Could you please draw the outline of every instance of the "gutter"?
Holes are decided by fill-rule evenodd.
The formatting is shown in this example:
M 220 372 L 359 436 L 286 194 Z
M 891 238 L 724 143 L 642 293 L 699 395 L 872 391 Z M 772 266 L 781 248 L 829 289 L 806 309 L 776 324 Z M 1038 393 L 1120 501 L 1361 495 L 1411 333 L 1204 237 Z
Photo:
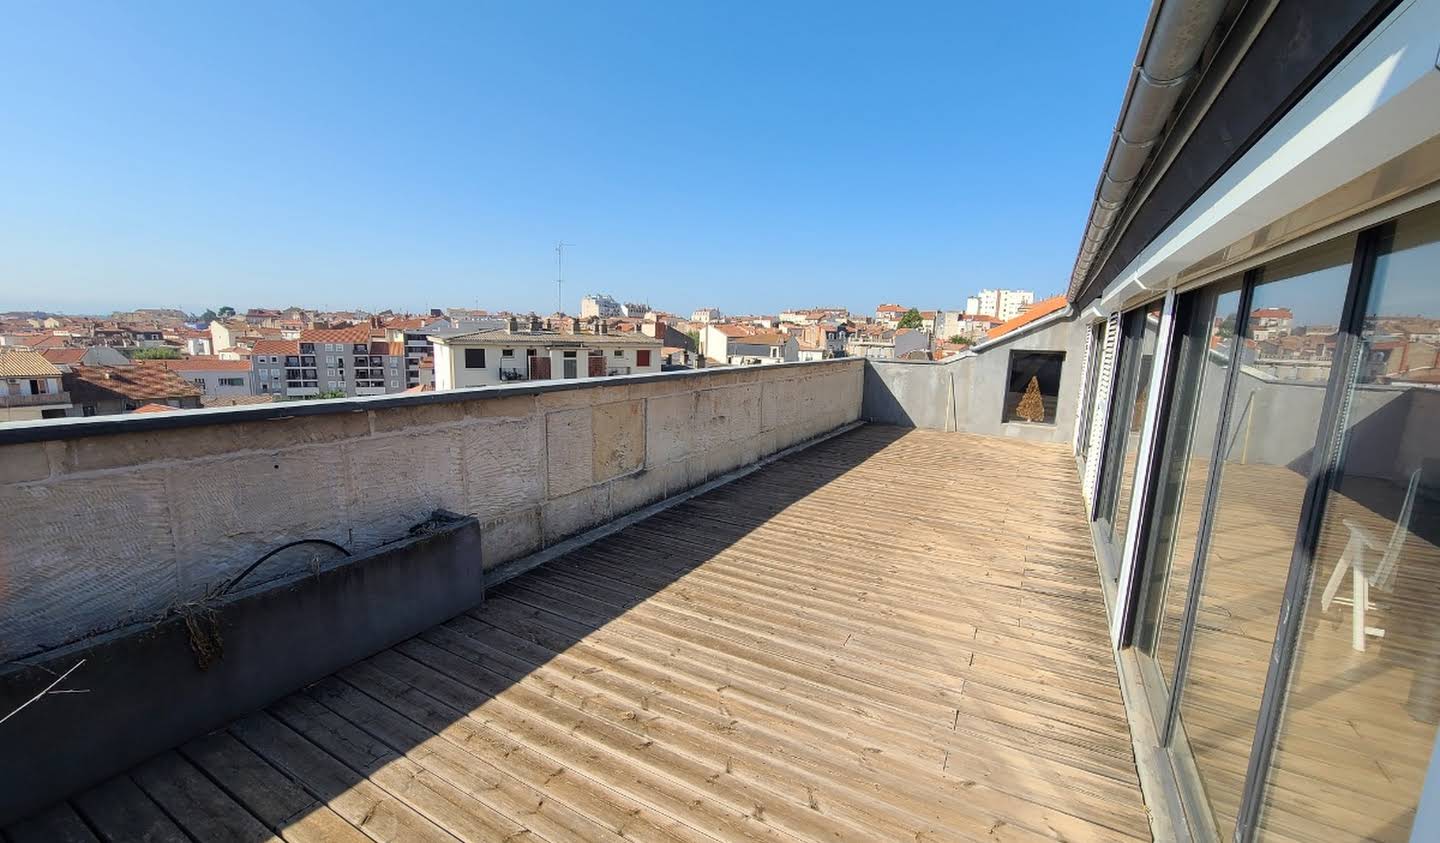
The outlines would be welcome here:
M 1201 56 L 1228 3 L 1224 0 L 1155 0 L 1150 15 L 1101 173 L 1066 295 L 1073 302 L 1096 264 L 1098 256 L 1127 205 L 1143 171 L 1196 77 Z

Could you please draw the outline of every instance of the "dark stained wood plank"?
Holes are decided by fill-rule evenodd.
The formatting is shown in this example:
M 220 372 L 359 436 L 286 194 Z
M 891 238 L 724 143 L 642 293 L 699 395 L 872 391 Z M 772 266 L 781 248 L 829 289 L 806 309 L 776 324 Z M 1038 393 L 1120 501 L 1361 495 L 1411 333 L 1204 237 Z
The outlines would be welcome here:
M 223 843 L 256 843 L 279 840 L 263 824 L 187 761 L 172 751 L 163 754 L 135 768 L 132 775 L 139 787 L 195 839 Z
M 191 741 L 178 749 L 182 755 L 206 773 L 267 826 L 291 843 L 321 843 L 369 840 L 360 831 L 228 733 L 216 732 Z
M 35 815 L 17 822 L 5 829 L 5 835 L 13 843 L 96 843 L 97 839 L 81 818 L 69 804 L 61 803 Z
M 150 843 L 183 843 L 190 838 L 127 776 L 118 776 L 73 798 L 76 809 L 103 840 L 118 843 L 125 841 L 146 841 Z
M 453 842 L 455 838 L 368 780 L 265 713 L 257 713 L 232 723 L 228 731 L 257 754 L 284 772 L 316 797 L 323 800 L 339 815 L 375 840 L 413 840 Z

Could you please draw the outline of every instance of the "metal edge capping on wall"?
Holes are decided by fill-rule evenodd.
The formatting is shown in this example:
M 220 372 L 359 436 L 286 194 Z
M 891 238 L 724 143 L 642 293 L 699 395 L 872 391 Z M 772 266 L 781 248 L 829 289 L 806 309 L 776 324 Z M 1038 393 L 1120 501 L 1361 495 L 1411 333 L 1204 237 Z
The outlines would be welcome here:
M 132 414 L 0 423 L 0 446 L 124 433 L 145 432 L 239 422 L 288 419 L 293 417 L 352 413 L 435 404 L 529 396 L 564 391 L 647 384 L 673 379 L 700 378 L 805 367 L 824 367 L 864 363 L 862 358 L 849 357 L 751 366 L 721 366 L 690 370 L 472 387 L 424 393 L 363 396 L 350 398 L 286 401 L 267 404 L 182 410 L 172 413 Z

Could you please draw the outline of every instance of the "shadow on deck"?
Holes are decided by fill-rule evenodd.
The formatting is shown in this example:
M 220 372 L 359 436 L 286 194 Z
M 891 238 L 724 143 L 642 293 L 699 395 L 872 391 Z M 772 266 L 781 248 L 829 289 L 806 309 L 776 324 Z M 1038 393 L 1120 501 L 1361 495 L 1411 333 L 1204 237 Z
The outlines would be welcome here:
M 481 606 L 5 830 L 9 839 L 440 840 L 1039 839 L 1149 839 L 1106 631 L 1103 604 L 1071 458 L 1064 447 L 867 425 L 632 526 L 496 588 Z

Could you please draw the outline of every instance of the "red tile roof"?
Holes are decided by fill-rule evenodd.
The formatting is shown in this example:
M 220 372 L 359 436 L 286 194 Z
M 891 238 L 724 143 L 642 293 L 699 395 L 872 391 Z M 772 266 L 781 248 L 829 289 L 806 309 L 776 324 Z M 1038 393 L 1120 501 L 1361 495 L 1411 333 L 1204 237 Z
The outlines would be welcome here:
M 253 354 L 278 355 L 299 355 L 299 342 L 294 340 L 268 340 L 259 340 L 254 343 L 251 350 Z
M 64 377 L 65 387 L 74 393 L 76 403 L 84 403 L 90 400 L 105 400 L 120 397 L 136 401 L 201 396 L 201 389 L 162 365 L 156 365 L 152 362 L 128 366 L 73 366 L 71 373 Z
M 1016 317 L 988 330 L 986 336 L 987 340 L 994 339 L 1009 333 L 1065 307 L 1067 303 L 1065 297 L 1062 295 L 1049 298 L 1032 304 Z
M 155 413 L 170 412 L 177 409 L 164 404 L 154 403 L 148 403 L 134 410 L 135 413 Z
M 753 332 L 750 328 L 741 325 L 727 324 L 710 325 L 710 327 L 718 331 L 725 336 L 734 338 L 750 336 Z
M 0 377 L 17 378 L 56 377 L 62 373 L 53 363 L 36 351 L 4 350 L 0 352 Z
M 333 329 L 313 329 L 302 331 L 299 336 L 299 341 L 303 342 L 328 343 L 348 343 L 352 344 L 369 343 L 371 338 L 371 329 L 366 326 L 354 326 L 349 328 Z
M 82 348 L 48 348 L 41 352 L 45 359 L 56 365 L 72 365 L 81 363 L 88 349 Z
M 882 304 L 875 309 L 877 313 L 899 313 L 903 314 L 909 309 L 899 305 L 889 304 Z
M 35 351 L 42 351 L 48 349 L 67 347 L 67 339 L 52 334 L 46 335 L 35 340 L 27 342 L 31 349 Z

